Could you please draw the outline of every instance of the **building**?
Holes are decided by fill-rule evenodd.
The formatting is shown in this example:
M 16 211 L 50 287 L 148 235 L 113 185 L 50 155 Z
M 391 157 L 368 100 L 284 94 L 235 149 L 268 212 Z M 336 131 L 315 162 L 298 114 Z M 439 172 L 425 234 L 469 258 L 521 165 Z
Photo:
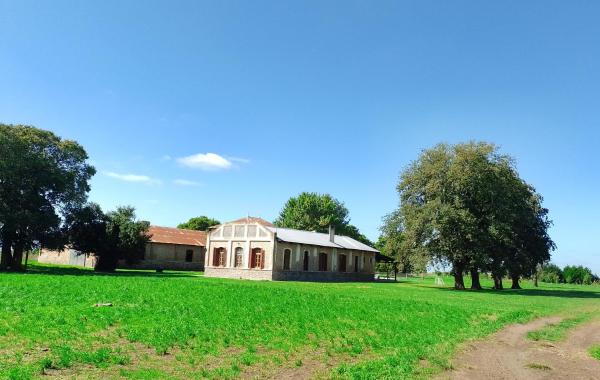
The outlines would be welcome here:
M 137 269 L 153 269 L 190 270 L 199 271 L 204 270 L 205 255 L 206 249 L 206 239 L 207 233 L 203 231 L 188 230 L 168 227 L 150 226 L 149 233 L 151 236 L 150 241 L 146 246 L 143 259 L 137 264 L 127 266 L 124 261 L 119 263 L 119 267 Z
M 331 228 L 329 234 L 275 227 L 273 224 L 259 218 L 248 217 L 213 227 L 207 234 L 207 252 L 205 266 L 205 276 L 212 277 L 265 280 L 334 281 L 374 281 L 375 258 L 379 251 L 351 238 L 338 235 Z
M 139 263 L 132 265 L 128 265 L 123 261 L 119 262 L 119 268 L 142 269 L 156 269 L 189 270 L 199 271 L 204 270 L 207 232 L 180 229 L 167 227 L 150 226 L 149 232 L 151 236 L 150 241 L 146 246 L 143 259 Z M 82 255 L 72 249 L 68 248 L 61 252 L 52 250 L 42 249 L 37 262 L 88 267 L 95 267 L 95 257 L 88 255 Z

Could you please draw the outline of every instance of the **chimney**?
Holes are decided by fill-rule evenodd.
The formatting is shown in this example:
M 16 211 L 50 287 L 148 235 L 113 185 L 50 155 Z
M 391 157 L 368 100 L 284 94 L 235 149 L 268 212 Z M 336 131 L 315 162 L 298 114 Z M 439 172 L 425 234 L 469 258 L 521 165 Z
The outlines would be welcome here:
M 335 237 L 335 227 L 333 225 L 329 225 L 329 239 L 331 243 L 334 243 Z

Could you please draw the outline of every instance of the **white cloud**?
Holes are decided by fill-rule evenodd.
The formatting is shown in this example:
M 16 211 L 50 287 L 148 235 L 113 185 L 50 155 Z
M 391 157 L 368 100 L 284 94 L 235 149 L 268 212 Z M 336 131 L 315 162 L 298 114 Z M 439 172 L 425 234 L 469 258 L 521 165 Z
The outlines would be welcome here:
M 183 165 L 188 167 L 201 169 L 204 170 L 217 170 L 230 169 L 232 166 L 232 162 L 229 160 L 217 154 L 213 153 L 198 153 L 190 156 L 179 158 L 177 161 Z
M 181 186 L 197 187 L 202 185 L 201 183 L 193 181 L 182 179 L 177 179 L 172 182 L 176 185 Z
M 143 175 L 127 174 L 121 174 L 113 172 L 108 171 L 103 173 L 109 177 L 117 179 L 128 182 L 148 184 L 160 184 L 161 182 L 160 180 L 154 179 L 148 176 Z

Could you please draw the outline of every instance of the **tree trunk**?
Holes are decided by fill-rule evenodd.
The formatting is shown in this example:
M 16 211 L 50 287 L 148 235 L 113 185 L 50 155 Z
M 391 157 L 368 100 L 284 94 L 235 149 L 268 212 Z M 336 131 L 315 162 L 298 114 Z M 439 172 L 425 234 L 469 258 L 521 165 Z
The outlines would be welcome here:
M 11 250 L 12 242 L 8 239 L 4 239 L 2 243 L 2 247 L 0 261 L 0 270 L 4 270 L 8 269 L 11 265 L 12 261 L 12 248 Z
M 463 273 L 465 267 L 459 264 L 454 264 L 453 267 L 453 274 L 455 281 L 454 289 L 459 290 L 463 290 L 465 289 Z
M 94 270 L 100 272 L 113 272 L 116 270 L 117 266 L 117 260 L 112 257 L 108 257 L 105 255 L 98 255 L 96 260 L 96 264 L 95 265 Z
M 478 268 L 472 268 L 471 270 L 470 268 L 470 273 L 472 281 L 471 289 L 474 290 L 480 290 L 482 289 L 480 281 L 479 273 L 477 269 Z
M 519 284 L 519 276 L 515 275 L 516 276 L 511 276 L 512 284 L 511 289 L 522 289 Z
M 23 267 L 22 263 L 24 247 L 22 243 L 18 242 L 14 245 L 13 251 L 11 267 L 10 269 L 13 271 L 23 271 Z
M 495 290 L 502 290 L 503 288 L 502 277 L 497 275 L 493 275 L 494 287 Z
M 536 287 L 540 286 L 538 284 L 538 276 L 537 273 L 534 277 L 534 286 Z

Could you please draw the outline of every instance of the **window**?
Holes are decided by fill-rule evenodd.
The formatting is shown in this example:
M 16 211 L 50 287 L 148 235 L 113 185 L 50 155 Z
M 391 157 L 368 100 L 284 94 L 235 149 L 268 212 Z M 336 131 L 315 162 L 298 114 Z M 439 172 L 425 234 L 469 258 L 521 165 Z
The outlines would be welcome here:
M 224 238 L 228 238 L 232 236 L 232 226 L 230 225 L 228 226 L 224 226 L 223 229 L 223 236 Z
M 247 230 L 247 236 L 250 237 L 256 237 L 257 231 L 257 226 L 255 225 L 248 225 Z
M 252 248 L 250 262 L 251 263 L 250 267 L 254 269 L 260 269 L 264 268 L 264 252 L 265 251 L 260 248 L 254 248 L 253 250 Z
M 308 251 L 304 251 L 303 265 L 303 269 L 304 271 L 308 271 L 309 269 L 309 253 Z
M 359 270 L 359 258 L 358 256 L 354 256 L 354 272 L 358 272 Z
M 241 247 L 237 247 L 235 250 L 235 267 L 237 268 L 241 268 L 243 264 L 243 248 Z
M 193 250 L 186 250 L 185 261 L 188 262 L 192 262 L 193 258 Z
M 285 249 L 284 251 L 284 255 L 283 270 L 290 270 L 291 252 L 291 250 L 289 249 Z
M 216 248 L 214 249 L 213 260 L 213 266 L 217 267 L 219 266 L 224 267 L 225 265 L 226 253 L 226 249 L 221 247 L 222 248 Z
M 327 271 L 327 254 L 322 252 L 320 253 L 319 254 L 319 271 Z
M 338 256 L 338 271 L 341 272 L 346 272 L 347 268 L 347 259 L 346 255 L 342 254 L 341 254 L 339 255 Z

